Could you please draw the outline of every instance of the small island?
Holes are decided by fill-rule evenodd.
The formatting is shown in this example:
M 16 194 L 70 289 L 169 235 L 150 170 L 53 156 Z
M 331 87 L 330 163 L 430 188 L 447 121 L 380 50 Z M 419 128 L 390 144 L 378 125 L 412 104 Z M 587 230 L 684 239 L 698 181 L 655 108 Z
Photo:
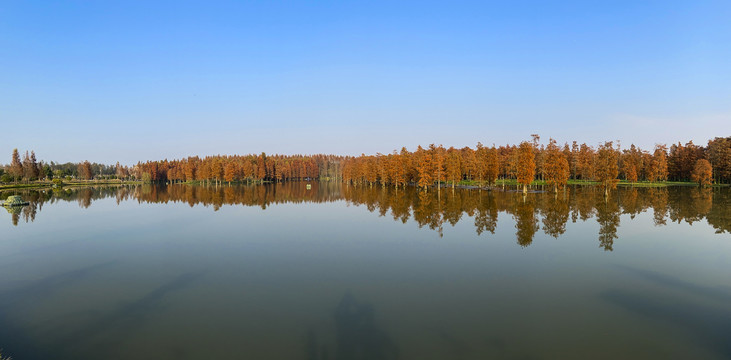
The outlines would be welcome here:
M 23 201 L 21 196 L 15 195 L 11 195 L 13 196 L 9 196 L 2 204 L 4 206 L 22 206 L 29 205 L 29 201 Z

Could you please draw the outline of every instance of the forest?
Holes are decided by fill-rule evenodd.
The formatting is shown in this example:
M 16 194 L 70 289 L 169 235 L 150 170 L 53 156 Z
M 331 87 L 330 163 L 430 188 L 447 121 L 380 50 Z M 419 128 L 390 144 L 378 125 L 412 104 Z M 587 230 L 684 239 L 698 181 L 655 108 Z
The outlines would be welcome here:
M 473 149 L 469 147 L 457 148 L 433 144 L 410 151 L 405 148 L 388 154 L 350 156 L 328 155 L 269 155 L 265 154 L 196 156 L 175 160 L 145 161 L 132 166 L 93 164 L 87 161 L 63 164 L 37 162 L 34 152 L 26 152 L 22 160 L 17 149 L 13 151 L 11 163 L 2 169 L 0 180 L 7 182 L 48 180 L 53 178 L 138 180 L 148 182 L 196 182 L 220 184 L 224 182 L 279 182 L 295 180 L 321 180 L 342 181 L 356 185 L 375 185 L 401 187 L 413 185 L 426 190 L 436 185 L 453 187 L 466 182 L 481 185 L 494 185 L 497 181 L 521 184 L 524 192 L 531 183 L 539 182 L 556 191 L 569 183 L 597 184 L 607 190 L 615 187 L 620 180 L 630 183 L 645 182 L 695 182 L 702 185 L 731 183 L 731 137 L 718 137 L 709 141 L 706 146 L 697 145 L 690 141 L 685 144 L 657 145 L 652 150 L 642 149 L 634 145 L 624 149 L 617 143 L 609 141 L 595 147 L 575 141 L 561 145 L 552 139 L 542 145 L 539 135 L 531 135 L 532 139 L 516 145 L 485 146 L 480 143 Z

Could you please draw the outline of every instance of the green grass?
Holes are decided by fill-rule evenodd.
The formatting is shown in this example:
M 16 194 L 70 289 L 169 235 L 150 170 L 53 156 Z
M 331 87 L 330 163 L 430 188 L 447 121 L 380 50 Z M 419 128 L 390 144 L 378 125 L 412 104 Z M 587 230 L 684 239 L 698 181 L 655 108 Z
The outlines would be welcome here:
M 519 185 L 516 179 L 498 179 L 495 184 L 495 186 L 517 186 Z M 463 180 L 459 182 L 458 181 L 457 185 L 466 186 L 486 186 L 488 183 L 474 180 Z M 596 185 L 600 183 L 592 181 L 576 180 L 568 180 L 568 185 Z M 542 180 L 536 180 L 531 183 L 530 186 L 543 185 L 547 185 L 547 182 Z M 446 182 L 446 186 L 451 186 L 451 182 Z
M 135 184 L 141 184 L 141 181 L 128 181 L 106 180 L 92 180 L 88 181 L 73 181 L 65 182 L 59 186 L 61 187 L 74 186 L 108 185 Z M 20 189 L 24 189 L 45 188 L 51 187 L 55 184 L 49 181 L 50 182 L 34 182 L 25 184 L 21 183 L 15 184 L 6 184 L 0 185 L 0 190 Z
M 258 184 L 273 183 L 272 181 L 266 180 L 258 181 L 260 180 L 253 180 L 249 181 L 243 180 L 239 180 L 237 181 L 231 181 L 230 184 L 244 184 L 248 185 L 253 184 Z M 215 184 L 215 181 L 210 181 L 206 183 L 205 181 L 195 180 L 190 180 L 178 184 L 198 185 L 211 184 Z M 220 184 L 227 185 L 230 183 L 226 181 L 220 181 Z
M 652 182 L 647 181 L 631 182 L 624 180 L 620 180 L 617 186 L 638 187 L 656 187 L 679 186 L 698 186 L 698 184 L 694 182 L 676 181 Z M 569 179 L 567 185 L 577 186 L 594 185 L 600 185 L 600 182 L 593 181 Z M 459 186 L 486 186 L 487 183 L 474 180 L 463 180 L 455 184 Z M 517 186 L 519 185 L 516 179 L 500 179 L 496 181 L 495 186 Z M 533 186 L 548 185 L 546 181 L 540 180 L 536 180 L 529 185 Z M 731 185 L 727 184 L 713 184 L 714 187 L 726 187 Z M 451 186 L 451 182 L 442 182 L 447 186 Z

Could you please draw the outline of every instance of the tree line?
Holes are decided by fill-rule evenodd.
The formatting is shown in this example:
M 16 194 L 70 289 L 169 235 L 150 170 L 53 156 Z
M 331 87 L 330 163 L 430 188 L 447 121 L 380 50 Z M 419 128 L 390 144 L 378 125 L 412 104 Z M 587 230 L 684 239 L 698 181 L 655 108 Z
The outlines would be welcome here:
M 84 161 L 77 163 L 68 162 L 66 163 L 56 163 L 52 161 L 48 163 L 37 159 L 34 151 L 26 151 L 21 159 L 20 153 L 17 148 L 12 152 L 10 165 L 0 166 L 0 182 L 4 183 L 41 181 L 55 179 L 79 179 L 88 180 L 96 178 L 112 178 L 115 174 L 115 167 L 112 166 Z
M 154 182 L 186 182 L 195 181 L 218 184 L 225 182 L 276 182 L 311 179 L 344 181 L 348 183 L 402 187 L 411 184 L 426 189 L 439 184 L 456 185 L 463 181 L 472 181 L 493 186 L 498 180 L 516 180 L 527 192 L 527 186 L 536 180 L 543 181 L 555 191 L 565 186 L 569 180 L 597 182 L 608 192 L 622 179 L 629 182 L 648 181 L 693 181 L 703 185 L 713 183 L 731 183 L 731 137 L 718 137 L 708 142 L 707 146 L 694 145 L 692 141 L 685 144 L 657 145 L 651 150 L 644 150 L 634 145 L 622 150 L 618 143 L 606 142 L 595 147 L 575 141 L 561 145 L 551 138 L 547 144 L 541 144 L 539 135 L 532 135 L 532 139 L 516 145 L 485 146 L 480 143 L 473 149 L 469 147 L 457 148 L 432 144 L 425 148 L 419 145 L 414 152 L 404 148 L 389 154 L 350 156 L 326 155 L 269 155 L 265 154 L 196 156 L 175 160 L 145 161 L 129 167 L 118 164 L 109 166 L 85 162 L 61 164 L 37 162 L 34 152 L 26 153 L 22 161 L 16 148 L 13 153 L 11 164 L 5 167 L 5 179 L 30 181 L 69 176 L 82 179 L 103 178 L 133 179 Z
M 357 184 L 377 184 L 399 186 L 414 184 L 425 189 L 437 183 L 447 183 L 453 186 L 463 180 L 468 180 L 493 184 L 499 179 L 513 179 L 523 186 L 524 193 L 528 184 L 536 180 L 544 181 L 555 190 L 565 186 L 569 179 L 597 182 L 607 190 L 614 188 L 621 178 L 630 182 L 645 181 L 694 181 L 705 185 L 712 182 L 731 183 L 731 137 L 712 139 L 705 148 L 689 142 L 684 145 L 680 143 L 671 146 L 657 145 L 651 152 L 632 145 L 623 151 L 615 142 L 606 142 L 595 148 L 585 143 L 579 145 L 576 141 L 561 146 L 551 138 L 547 144 L 539 144 L 540 137 L 534 134 L 532 141 L 524 141 L 517 145 L 510 145 L 486 147 L 478 143 L 475 149 L 468 147 L 457 149 L 453 147 L 446 148 L 432 144 L 425 148 L 419 146 L 413 153 L 404 148 L 390 154 L 362 155 L 358 157 L 345 157 L 343 164 L 343 180 Z

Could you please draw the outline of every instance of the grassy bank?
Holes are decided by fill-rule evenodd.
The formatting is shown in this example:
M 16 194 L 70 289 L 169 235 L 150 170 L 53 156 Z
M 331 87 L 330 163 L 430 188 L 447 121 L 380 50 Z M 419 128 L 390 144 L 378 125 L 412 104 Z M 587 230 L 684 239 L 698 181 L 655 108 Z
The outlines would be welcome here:
M 137 184 L 142 184 L 142 181 L 105 180 L 91 180 L 87 181 L 74 181 L 64 182 L 56 186 L 61 187 L 86 186 L 103 185 L 114 185 Z M 5 190 L 32 189 L 47 188 L 54 187 L 54 182 L 42 182 L 21 183 L 15 184 L 4 184 L 0 185 L 0 191 Z
M 653 182 L 646 181 L 634 182 L 629 182 L 625 180 L 620 180 L 617 186 L 636 187 L 656 187 L 679 186 L 687 186 L 694 187 L 699 185 L 694 182 L 683 182 L 675 181 Z M 574 186 L 597 185 L 601 183 L 594 181 L 576 180 L 569 179 L 567 185 Z M 501 179 L 496 181 L 495 186 L 518 186 L 518 183 L 516 179 Z M 457 183 L 458 186 L 486 186 L 486 182 L 483 182 L 471 180 L 470 181 L 464 180 Z M 548 185 L 546 181 L 538 180 L 532 182 L 529 186 L 535 186 Z M 726 187 L 731 185 L 727 184 L 713 184 L 712 187 Z M 443 183 L 447 186 L 451 186 L 451 182 Z

